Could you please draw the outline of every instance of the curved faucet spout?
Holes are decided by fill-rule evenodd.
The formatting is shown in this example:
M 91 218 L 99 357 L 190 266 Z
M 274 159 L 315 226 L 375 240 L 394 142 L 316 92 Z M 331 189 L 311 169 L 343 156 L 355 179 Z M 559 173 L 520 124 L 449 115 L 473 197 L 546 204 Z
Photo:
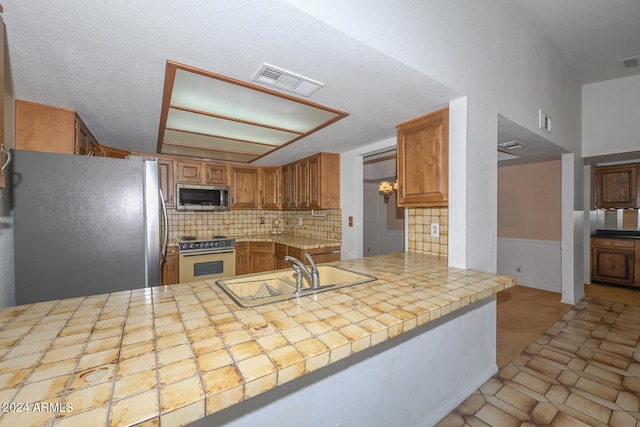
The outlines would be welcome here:
M 289 256 L 285 256 L 285 261 L 289 261 L 298 267 L 299 271 L 303 273 L 306 277 L 310 283 L 312 289 L 319 289 L 319 273 L 315 263 L 311 257 L 311 254 L 307 252 L 305 254 L 310 263 L 310 268 L 304 265 L 304 263 L 298 259 L 294 257 Z M 295 271 L 298 272 L 298 270 Z

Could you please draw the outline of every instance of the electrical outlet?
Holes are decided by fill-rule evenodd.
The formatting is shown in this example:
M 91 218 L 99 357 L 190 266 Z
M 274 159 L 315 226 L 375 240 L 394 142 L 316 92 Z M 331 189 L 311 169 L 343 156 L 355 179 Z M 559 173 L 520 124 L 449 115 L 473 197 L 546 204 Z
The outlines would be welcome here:
M 440 224 L 438 223 L 431 223 L 431 237 L 439 237 L 440 235 Z
M 303 225 L 303 217 L 299 217 L 298 220 L 298 225 L 301 226 Z

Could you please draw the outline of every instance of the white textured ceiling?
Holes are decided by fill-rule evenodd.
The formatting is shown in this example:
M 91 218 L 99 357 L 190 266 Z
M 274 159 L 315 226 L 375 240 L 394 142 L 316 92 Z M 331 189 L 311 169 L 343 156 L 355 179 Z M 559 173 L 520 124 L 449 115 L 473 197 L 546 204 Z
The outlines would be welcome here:
M 396 124 L 441 107 L 460 95 L 411 68 L 365 45 L 282 1 L 226 1 L 196 0 L 185 2 L 162 0 L 118 1 L 54 0 L 3 0 L 7 47 L 9 91 L 17 98 L 77 110 L 101 143 L 123 149 L 146 152 L 156 152 L 166 59 L 172 60 L 248 82 L 259 66 L 265 62 L 324 83 L 325 87 L 311 97 L 311 101 L 350 113 L 349 117 L 260 160 L 259 164 L 281 164 L 318 151 L 344 152 L 370 143 L 394 137 Z M 621 72 L 615 59 L 640 54 L 640 9 L 640 0 L 515 0 L 538 28 L 587 82 L 640 73 L 640 67 Z
M 640 74 L 640 66 L 626 69 L 619 59 L 640 55 L 640 0 L 514 0 L 547 39 L 563 56 L 583 83 L 589 83 Z

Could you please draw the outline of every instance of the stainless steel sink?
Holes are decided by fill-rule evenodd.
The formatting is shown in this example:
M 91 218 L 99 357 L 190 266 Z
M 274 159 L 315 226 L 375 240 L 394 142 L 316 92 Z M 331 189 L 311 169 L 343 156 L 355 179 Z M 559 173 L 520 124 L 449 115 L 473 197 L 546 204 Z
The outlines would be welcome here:
M 250 307 L 292 299 L 309 295 L 313 295 L 323 291 L 332 290 L 376 280 L 377 278 L 372 276 L 329 265 L 318 265 L 318 269 L 320 281 L 318 289 L 311 289 L 305 278 L 302 292 L 296 292 L 296 281 L 293 269 L 281 270 L 253 274 L 218 280 L 215 283 L 237 304 L 242 307 Z

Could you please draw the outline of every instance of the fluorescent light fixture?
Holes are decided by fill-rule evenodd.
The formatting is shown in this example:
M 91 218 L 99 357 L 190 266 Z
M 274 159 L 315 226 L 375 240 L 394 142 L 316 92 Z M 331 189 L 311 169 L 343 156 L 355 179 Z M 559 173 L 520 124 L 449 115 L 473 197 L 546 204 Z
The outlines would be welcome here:
M 158 153 L 208 158 L 216 160 L 248 163 L 296 141 L 347 116 L 347 113 L 259 86 L 171 61 L 167 61 L 158 143 Z

